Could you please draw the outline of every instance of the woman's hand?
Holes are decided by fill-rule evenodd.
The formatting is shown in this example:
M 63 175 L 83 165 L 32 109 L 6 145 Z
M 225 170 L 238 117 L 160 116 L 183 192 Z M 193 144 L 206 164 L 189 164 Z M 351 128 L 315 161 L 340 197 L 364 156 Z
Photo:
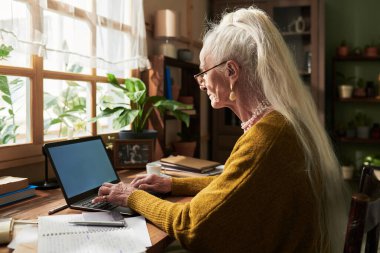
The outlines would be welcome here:
M 159 193 L 167 193 L 171 192 L 172 188 L 172 182 L 171 178 L 163 177 L 153 174 L 149 174 L 151 175 L 140 175 L 135 178 L 131 183 L 131 186 L 135 188 L 147 191 L 153 191 Z
M 94 198 L 91 203 L 105 202 L 109 202 L 113 204 L 126 207 L 128 204 L 128 199 L 132 192 L 136 190 L 136 188 L 135 188 L 129 184 L 124 183 L 122 182 L 117 183 L 119 184 L 105 183 L 99 188 L 98 193 L 98 197 Z

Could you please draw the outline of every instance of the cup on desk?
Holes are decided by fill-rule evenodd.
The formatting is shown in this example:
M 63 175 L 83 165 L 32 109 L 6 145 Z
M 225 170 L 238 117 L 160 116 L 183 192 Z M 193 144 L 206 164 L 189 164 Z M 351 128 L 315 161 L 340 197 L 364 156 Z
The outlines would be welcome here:
M 161 174 L 161 168 L 162 170 L 161 164 L 157 163 L 148 163 L 147 165 L 146 163 L 146 168 L 147 174 L 154 174 L 160 176 Z

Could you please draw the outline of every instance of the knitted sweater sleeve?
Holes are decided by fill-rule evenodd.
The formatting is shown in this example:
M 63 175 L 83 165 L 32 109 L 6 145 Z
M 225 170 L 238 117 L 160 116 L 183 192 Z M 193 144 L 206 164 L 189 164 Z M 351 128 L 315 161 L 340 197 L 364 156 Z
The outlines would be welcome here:
M 186 178 L 172 178 L 172 195 L 177 196 L 193 196 L 210 184 L 217 176 L 212 176 L 208 177 Z

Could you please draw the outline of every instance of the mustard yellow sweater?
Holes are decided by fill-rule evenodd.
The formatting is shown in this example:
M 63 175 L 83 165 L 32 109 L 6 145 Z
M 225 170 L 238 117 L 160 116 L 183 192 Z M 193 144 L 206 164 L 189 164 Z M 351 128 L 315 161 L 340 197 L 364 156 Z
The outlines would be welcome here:
M 141 190 L 134 191 L 128 200 L 129 206 L 182 243 L 184 247 L 193 252 L 229 252 L 255 252 L 262 253 L 297 252 L 301 253 L 316 252 L 319 241 L 319 233 L 318 220 L 315 201 L 305 170 L 304 160 L 299 143 L 297 142 L 294 130 L 278 112 L 273 111 L 265 116 L 247 132 L 241 136 L 235 145 L 229 158 L 226 162 L 224 171 L 219 177 L 201 178 L 173 178 L 172 195 L 196 195 L 189 203 L 172 203 L 155 197 Z

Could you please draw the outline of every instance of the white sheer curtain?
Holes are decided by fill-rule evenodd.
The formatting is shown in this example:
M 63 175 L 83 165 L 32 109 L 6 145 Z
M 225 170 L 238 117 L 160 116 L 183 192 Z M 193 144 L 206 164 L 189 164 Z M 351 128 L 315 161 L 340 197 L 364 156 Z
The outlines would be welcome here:
M 47 69 L 61 71 L 69 65 L 77 64 L 85 68 L 95 68 L 118 73 L 126 69 L 142 69 L 150 67 L 147 55 L 145 22 L 143 8 L 143 0 L 30 0 L 1 0 L 0 17 L 0 44 L 11 45 L 17 53 L 42 56 L 46 61 Z

